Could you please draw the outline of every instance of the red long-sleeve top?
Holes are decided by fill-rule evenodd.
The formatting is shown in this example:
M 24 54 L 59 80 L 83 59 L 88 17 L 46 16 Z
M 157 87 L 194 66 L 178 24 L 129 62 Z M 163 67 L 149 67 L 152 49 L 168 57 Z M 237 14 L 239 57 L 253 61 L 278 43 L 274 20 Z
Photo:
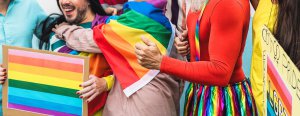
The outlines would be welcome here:
M 229 84 L 243 81 L 245 77 L 242 67 L 242 55 L 244 48 L 248 30 L 250 14 L 249 1 L 247 0 L 210 0 L 206 7 L 200 23 L 200 30 L 199 34 L 200 38 L 200 61 L 194 62 L 196 58 L 190 57 L 192 62 L 187 62 L 178 60 L 165 56 L 163 57 L 160 69 L 161 71 L 178 77 L 192 82 L 208 85 L 225 86 Z M 188 37 L 191 49 L 191 55 L 194 56 L 195 52 L 194 48 L 195 46 L 195 32 L 196 20 L 200 14 L 200 10 L 199 12 L 190 12 L 187 17 Z

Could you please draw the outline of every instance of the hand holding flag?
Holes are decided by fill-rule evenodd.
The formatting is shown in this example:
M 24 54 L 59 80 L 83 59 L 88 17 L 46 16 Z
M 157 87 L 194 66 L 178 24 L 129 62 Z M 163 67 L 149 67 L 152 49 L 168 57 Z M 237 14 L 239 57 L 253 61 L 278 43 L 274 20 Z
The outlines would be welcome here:
M 135 51 L 138 61 L 139 64 L 146 68 L 151 69 L 155 69 L 159 70 L 160 69 L 160 65 L 162 60 L 162 55 L 157 46 L 154 42 L 151 41 L 147 38 L 143 36 L 141 37 L 142 41 L 146 44 L 138 43 L 135 46 Z

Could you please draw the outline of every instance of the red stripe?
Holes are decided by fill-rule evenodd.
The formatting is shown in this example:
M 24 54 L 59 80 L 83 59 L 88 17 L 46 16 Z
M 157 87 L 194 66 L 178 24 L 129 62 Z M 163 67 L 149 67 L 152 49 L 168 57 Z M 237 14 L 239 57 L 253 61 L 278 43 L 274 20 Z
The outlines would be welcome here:
M 61 70 L 74 72 L 81 73 L 83 72 L 83 66 L 79 64 L 74 64 L 62 62 L 55 61 L 43 59 L 32 58 L 20 56 L 12 55 L 8 55 L 8 61 L 14 63 L 26 65 L 33 66 L 48 68 L 56 69 Z
M 124 89 L 134 83 L 140 79 L 137 75 L 124 57 L 115 49 L 109 44 L 103 34 L 102 27 L 103 25 L 104 24 L 96 26 L 93 30 L 93 31 L 97 33 L 94 33 L 94 39 L 101 50 L 107 61 L 110 65 L 119 82 L 120 82 L 123 89 Z
M 292 102 L 291 104 L 292 97 L 290 93 L 289 93 L 287 88 L 283 82 L 283 81 L 280 76 L 278 72 L 276 70 L 274 66 L 269 57 L 268 58 L 268 63 L 267 68 L 268 74 L 270 78 L 270 79 L 273 83 L 273 84 L 278 92 L 284 103 L 288 110 L 289 114 L 291 114 L 291 108 Z

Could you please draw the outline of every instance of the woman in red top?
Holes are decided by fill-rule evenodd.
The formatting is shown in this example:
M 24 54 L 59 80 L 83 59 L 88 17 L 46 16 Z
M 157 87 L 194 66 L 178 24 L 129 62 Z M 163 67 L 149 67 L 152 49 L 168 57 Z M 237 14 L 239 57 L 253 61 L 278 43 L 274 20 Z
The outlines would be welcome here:
M 250 15 L 249 0 L 212 0 L 194 1 L 192 0 L 191 8 L 187 16 L 188 38 L 190 48 L 191 62 L 187 62 L 174 59 L 167 56 L 162 56 L 155 44 L 150 41 L 146 38 L 142 38 L 145 44 L 136 44 L 136 53 L 140 64 L 147 68 L 161 70 L 161 72 L 173 75 L 191 82 L 187 90 L 184 115 L 257 115 L 251 88 L 246 80 L 242 67 L 242 55 L 244 48 L 248 30 Z M 187 42 L 178 42 L 178 37 L 175 42 L 179 53 L 182 53 L 182 48 L 187 47 Z

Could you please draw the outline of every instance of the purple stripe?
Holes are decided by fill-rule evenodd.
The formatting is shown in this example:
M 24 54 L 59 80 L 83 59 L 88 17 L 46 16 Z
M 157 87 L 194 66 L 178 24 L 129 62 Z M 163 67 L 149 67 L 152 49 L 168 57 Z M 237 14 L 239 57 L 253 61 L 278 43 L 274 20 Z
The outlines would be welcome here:
M 96 14 L 95 18 L 92 22 L 92 28 L 100 24 L 105 23 L 108 18 L 108 16 L 101 16 L 97 14 Z
M 203 110 L 202 108 L 203 112 L 202 110 L 202 115 L 205 116 L 207 115 L 208 107 L 209 103 L 208 105 L 210 98 L 210 88 L 212 87 L 208 86 L 207 86 L 204 91 L 205 93 L 204 92 L 204 97 L 203 101 L 204 99 L 203 106 Z
M 71 49 L 65 45 L 66 46 L 64 46 L 58 50 L 58 52 L 63 53 L 69 53 L 74 50 Z
M 167 2 L 167 0 L 147 0 L 147 2 L 153 5 L 157 8 L 162 9 L 162 10 L 165 9 Z
M 218 113 L 220 113 L 216 115 L 222 115 L 222 112 L 224 112 L 225 104 L 224 98 L 224 94 L 221 87 L 218 87 L 218 95 L 219 93 L 218 98 L 219 101 L 217 102 L 219 102 L 218 107 L 219 105 L 218 109 Z
M 8 108 L 20 110 L 31 111 L 31 112 L 35 112 L 43 114 L 51 115 L 55 115 L 59 116 L 57 115 L 64 116 L 76 116 L 76 115 L 65 113 L 55 111 L 43 109 L 31 107 L 21 105 L 10 103 L 8 103 Z

